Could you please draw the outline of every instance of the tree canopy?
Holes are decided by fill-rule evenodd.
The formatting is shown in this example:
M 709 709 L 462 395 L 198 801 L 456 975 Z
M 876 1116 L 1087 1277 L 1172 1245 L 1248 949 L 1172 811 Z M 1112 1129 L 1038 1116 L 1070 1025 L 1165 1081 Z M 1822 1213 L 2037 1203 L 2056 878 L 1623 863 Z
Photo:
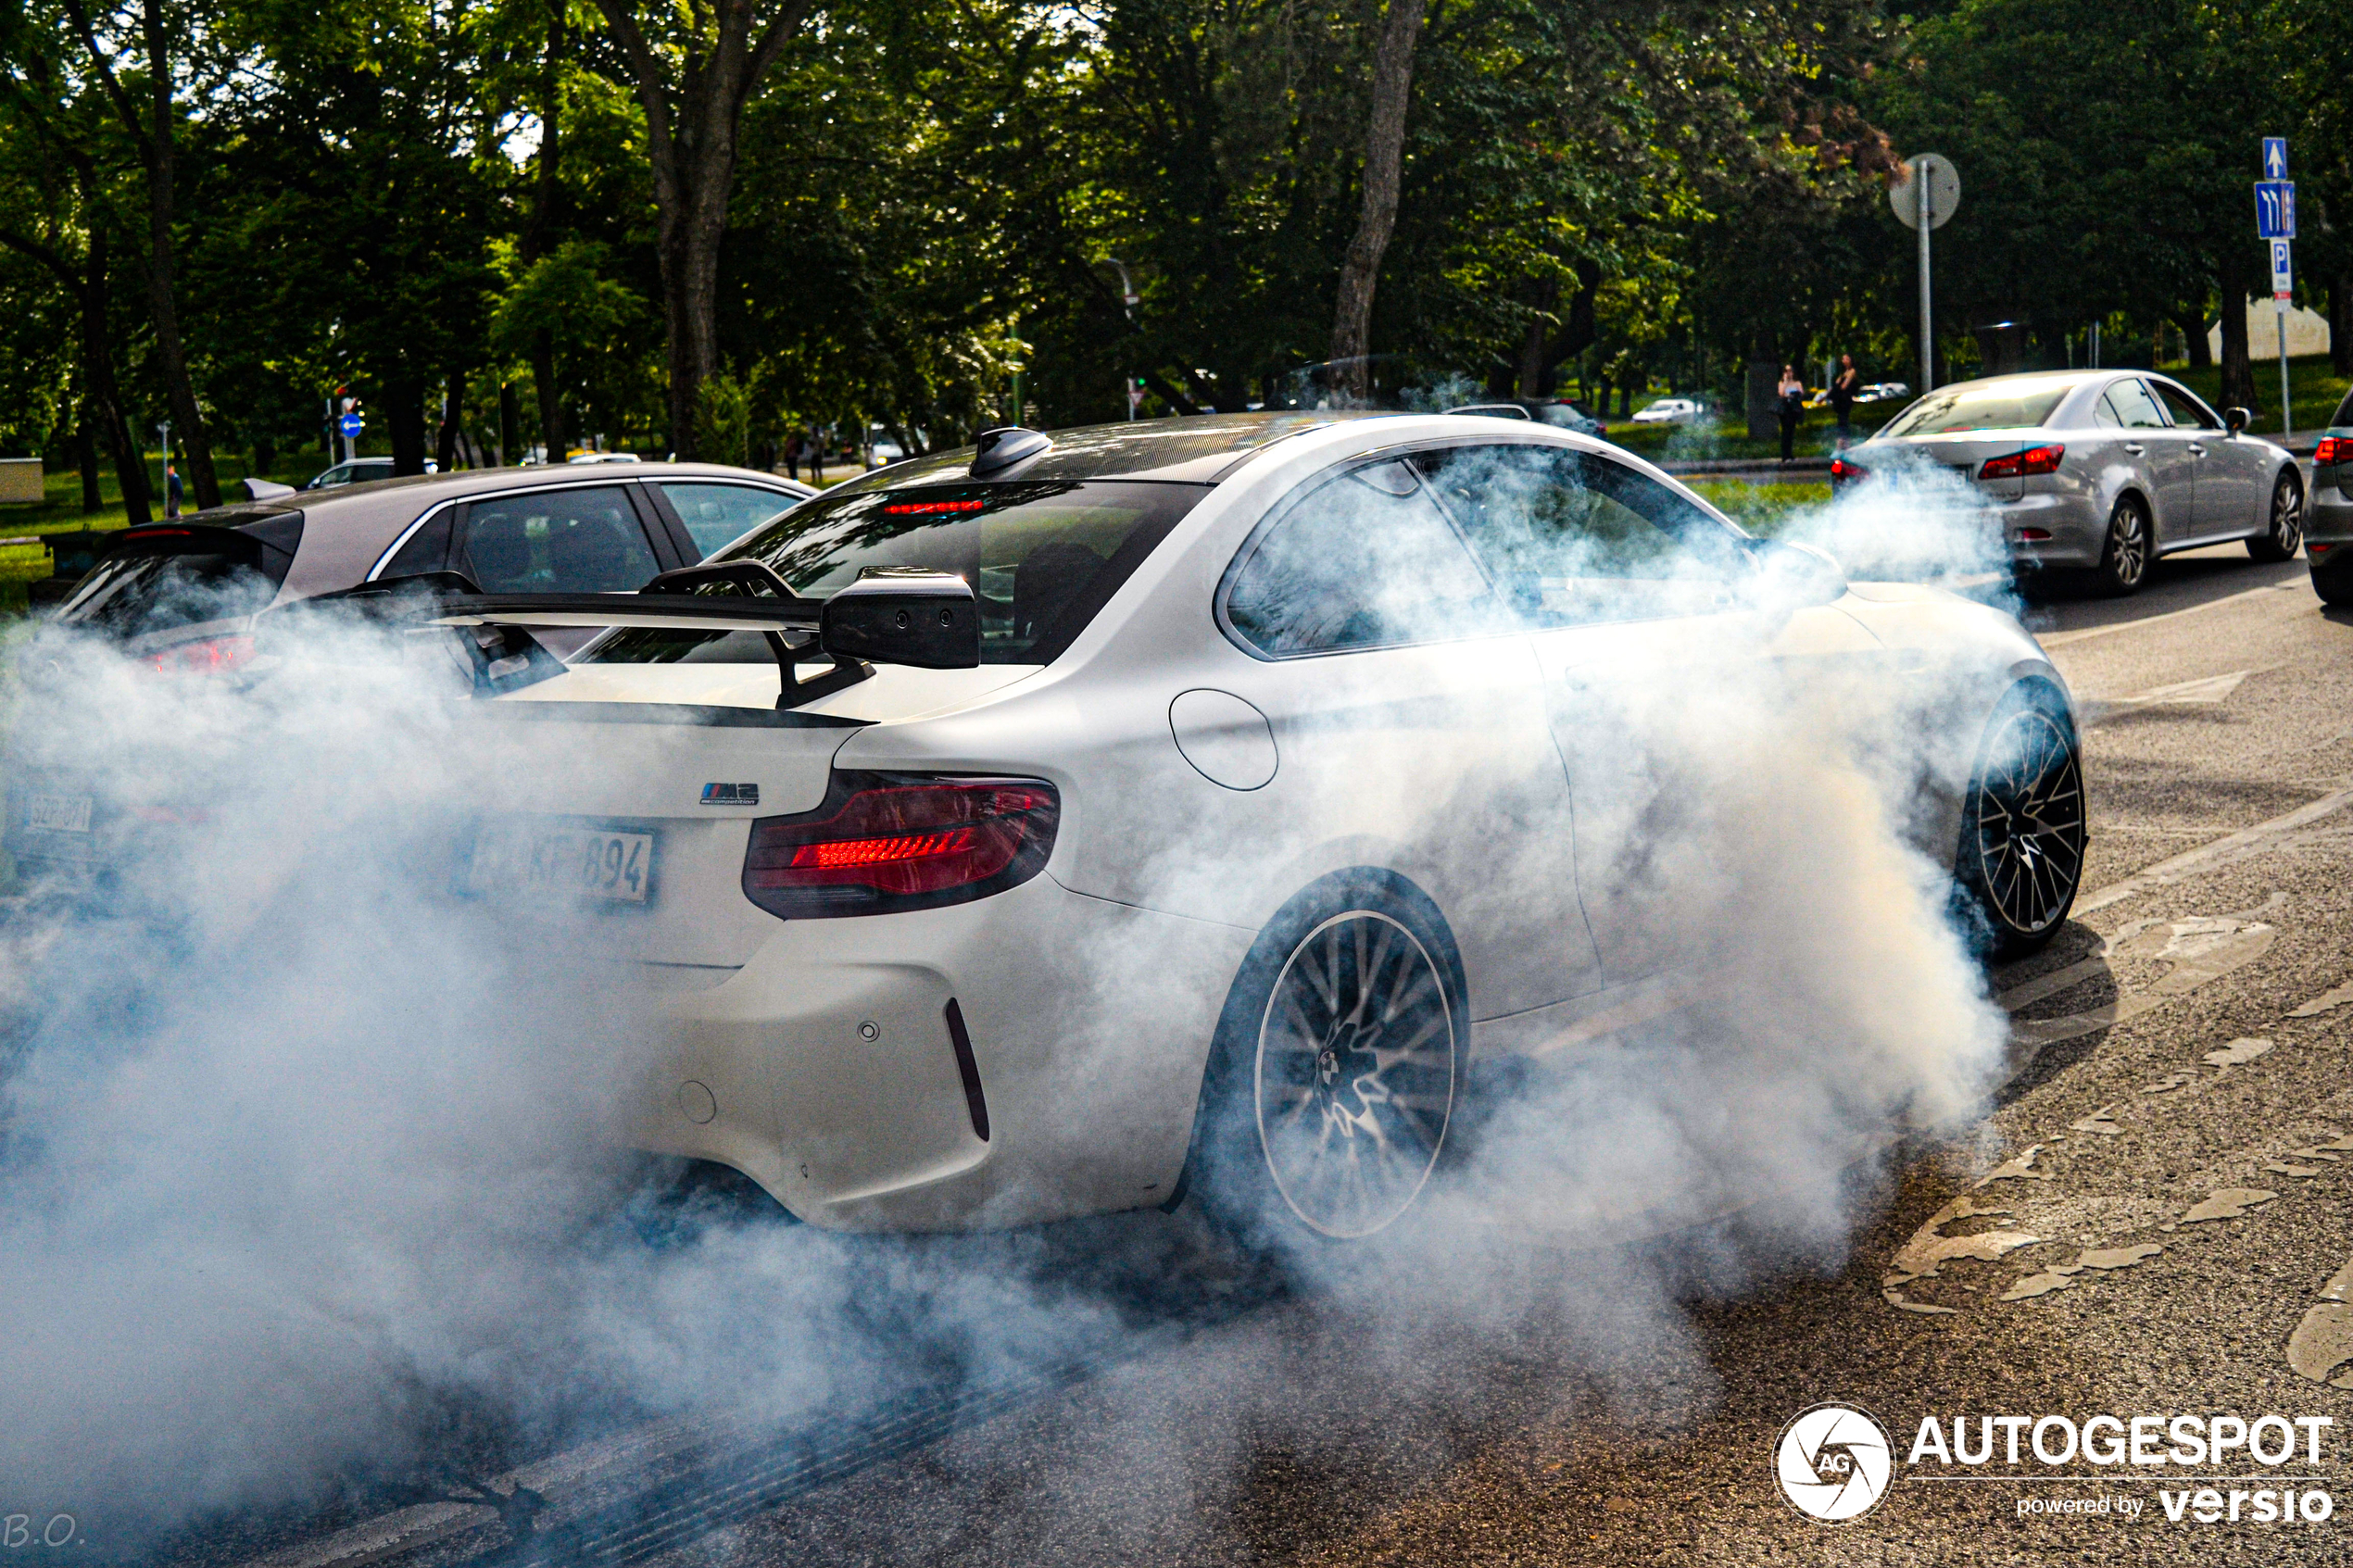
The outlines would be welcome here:
M 1902 377 L 1915 356 L 1911 245 L 1883 196 L 1902 157 L 1934 149 L 1961 168 L 1966 197 L 1937 245 L 1942 357 L 1959 372 L 1995 350 L 1976 329 L 2011 321 L 1998 352 L 2058 364 L 2095 321 L 2118 355 L 2204 351 L 2206 321 L 2223 319 L 2227 389 L 2257 406 L 2237 298 L 2262 282 L 2249 196 L 2261 133 L 2294 137 L 2305 211 L 2301 287 L 2346 329 L 2348 44 L 2314 8 L 2183 0 L 1952 0 L 1904 15 L 1875 0 L 1090 0 L 1045 6 L 1018 0 L 739 0 L 724 6 L 645 7 L 627 0 L 360 0 L 326 9 L 258 0 L 0 0 L 0 443 L 94 473 L 110 461 L 139 516 L 143 449 L 166 419 L 205 500 L 213 446 L 273 455 L 322 445 L 331 397 L 350 396 L 404 469 L 598 445 L 769 461 L 791 432 L 885 433 L 913 452 L 1013 417 L 1051 424 L 1194 411 L 1283 400 L 1340 345 L 1491 396 L 1676 387 L 1735 395 L 1750 361 L 1820 362 L 1843 348 Z

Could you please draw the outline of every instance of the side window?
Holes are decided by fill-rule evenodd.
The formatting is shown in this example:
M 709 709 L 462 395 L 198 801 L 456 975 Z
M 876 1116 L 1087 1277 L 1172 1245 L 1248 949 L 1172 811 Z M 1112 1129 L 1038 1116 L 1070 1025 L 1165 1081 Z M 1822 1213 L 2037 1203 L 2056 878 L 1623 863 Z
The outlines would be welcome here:
M 2122 420 L 2104 393 L 2095 402 L 2092 409 L 2094 423 L 2101 427 L 2121 427 Z
M 1422 458 L 1440 498 L 1504 602 L 1532 627 L 1552 627 L 1706 613 L 1731 608 L 1731 583 L 1743 572 L 1738 535 L 1700 508 L 1656 482 L 1597 455 L 1545 446 L 1494 445 L 1465 447 Z
M 703 558 L 798 503 L 794 497 L 749 486 L 725 483 L 663 483 L 659 485 L 685 525 Z
M 477 502 L 468 508 L 457 565 L 486 592 L 620 592 L 635 590 L 657 574 L 659 568 L 649 544 L 624 491 L 617 486 L 545 492 Z
M 2122 427 L 2129 429 L 2163 429 L 2168 427 L 2163 413 L 2142 383 L 2136 379 L 2120 381 L 2110 385 L 2104 396 Z
M 379 575 L 379 579 L 389 579 L 441 571 L 446 566 L 451 534 L 451 511 L 446 508 L 422 526 L 406 542 Z
M 1493 631 L 1500 621 L 1481 575 L 1410 465 L 1390 460 L 1314 483 L 1250 549 L 1232 580 L 1226 605 L 1228 624 L 1252 646 L 1276 657 L 1443 641 Z
M 2152 383 L 2172 417 L 2172 423 L 2179 427 L 2195 430 L 2221 430 L 2224 428 L 2221 420 L 2199 400 L 2183 389 L 2162 382 Z

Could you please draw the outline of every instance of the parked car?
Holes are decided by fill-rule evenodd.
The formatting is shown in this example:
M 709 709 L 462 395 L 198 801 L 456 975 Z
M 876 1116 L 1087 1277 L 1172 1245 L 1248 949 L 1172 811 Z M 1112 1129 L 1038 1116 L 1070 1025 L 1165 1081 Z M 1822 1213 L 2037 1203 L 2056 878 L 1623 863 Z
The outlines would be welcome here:
M 1702 417 L 1703 409 L 1698 400 L 1683 397 L 1667 397 L 1653 401 L 1630 416 L 1634 423 L 1691 423 Z
M 1858 389 L 1857 403 L 1865 403 L 1908 398 L 1912 393 L 1908 383 L 1901 382 L 1885 382 L 1867 384 Z
M 2154 559 L 2176 551 L 2242 540 L 2257 561 L 2293 559 L 2302 543 L 2305 491 L 2298 466 L 2284 447 L 2246 433 L 2247 411 L 2234 408 L 2221 416 L 2176 381 L 2143 371 L 2040 371 L 1955 383 L 1918 398 L 1869 440 L 1845 450 L 1832 462 L 1833 485 L 1842 489 L 1871 478 L 1931 473 L 1958 480 L 1970 504 L 1989 508 L 2006 534 L 2014 566 L 2024 574 L 2060 574 L 2107 595 L 2128 595 L 2140 588 Z
M 625 464 L 640 463 L 643 459 L 639 455 L 632 453 L 599 451 L 588 451 L 573 454 L 566 459 L 568 465 Z
M 2024 629 L 2002 611 L 1924 589 L 1860 597 L 1818 553 L 1751 537 L 1664 472 L 1597 440 L 1526 420 L 1291 410 L 1041 432 L 1016 430 L 849 481 L 720 551 L 697 592 L 648 596 L 563 671 L 479 705 L 487 721 L 529 715 L 529 762 L 486 767 L 469 784 L 471 894 L 585 909 L 663 981 L 665 1072 L 636 1110 L 642 1147 L 743 1172 L 802 1220 L 836 1229 L 995 1227 L 1172 1202 L 1184 1196 L 1340 1239 L 1378 1232 L 1414 1206 L 1462 1107 L 1472 1052 L 1494 1061 L 1641 993 L 1640 939 L 1585 909 L 1619 853 L 1583 803 L 1632 756 L 1594 682 L 1674 683 L 1680 659 L 1749 658 L 1803 684 L 1806 668 L 1969 671 L 1939 745 L 1985 759 L 1922 826 L 2008 951 L 2046 941 L 2073 898 L 2085 834 L 2074 722 L 2064 685 Z M 445 603 L 446 624 L 567 625 L 577 601 L 489 596 Z M 1495 824 L 1508 822 L 1541 874 L 1505 875 Z
M 1444 409 L 1446 414 L 1523 420 L 1596 437 L 1605 435 L 1606 424 L 1580 404 L 1567 399 L 1505 399 L 1456 406 Z
M 395 460 L 389 457 L 356 458 L 337 464 L 317 474 L 301 488 L 309 491 L 385 480 L 395 477 Z M 426 458 L 425 469 L 428 474 L 437 472 L 437 461 Z
M 2306 526 L 2306 547 L 2313 587 L 2322 601 L 2332 606 L 2353 606 L 2353 393 L 2348 393 L 2321 436 L 2314 454 Z
M 121 532 L 98 552 L 56 611 L 57 624 L 89 626 L 122 638 L 138 653 L 173 669 L 232 668 L 250 653 L 249 618 L 265 608 L 388 578 L 449 571 L 489 592 L 628 593 L 661 571 L 695 562 L 815 493 L 793 481 L 716 465 L 647 464 L 608 476 L 543 468 L 487 470 L 363 484 L 220 508 Z M 590 632 L 549 633 L 560 653 L 582 645 Z

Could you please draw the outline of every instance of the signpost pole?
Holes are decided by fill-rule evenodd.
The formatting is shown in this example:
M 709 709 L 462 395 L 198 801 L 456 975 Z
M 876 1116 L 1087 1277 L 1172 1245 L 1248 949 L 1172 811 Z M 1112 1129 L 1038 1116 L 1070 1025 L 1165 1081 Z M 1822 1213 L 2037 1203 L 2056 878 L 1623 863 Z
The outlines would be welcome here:
M 1924 395 L 1934 390 L 1931 243 L 1931 216 L 1929 170 L 1923 158 L 1912 183 L 1917 187 L 1920 311 L 1920 342 L 1921 390 Z
M 2275 297 L 2275 314 L 2277 324 L 2284 441 L 2292 437 L 2292 413 L 2285 320 L 2288 304 L 2284 297 Z

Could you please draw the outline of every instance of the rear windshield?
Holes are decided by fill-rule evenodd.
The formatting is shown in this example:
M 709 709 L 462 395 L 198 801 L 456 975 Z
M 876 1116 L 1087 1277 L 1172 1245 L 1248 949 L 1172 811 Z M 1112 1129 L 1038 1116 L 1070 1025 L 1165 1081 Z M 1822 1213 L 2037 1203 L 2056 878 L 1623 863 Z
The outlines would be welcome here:
M 1138 482 L 1034 481 L 918 486 L 825 496 L 802 505 L 711 558 L 765 563 L 799 595 L 822 599 L 856 580 L 865 567 L 917 567 L 963 576 L 979 596 L 983 663 L 1046 663 L 1064 650 L 1168 532 L 1209 490 L 1202 484 Z M 609 633 L 580 655 L 579 662 L 771 662 L 774 657 L 758 633 L 698 633 L 632 628 Z M 717 583 L 698 592 L 734 592 Z
M 57 613 L 56 621 L 128 637 L 257 613 L 271 602 L 290 569 L 303 521 L 299 513 L 268 518 L 254 531 L 210 525 L 132 530 L 86 574 Z
M 1922 435 L 1980 430 L 2040 427 L 2072 387 L 2064 382 L 2046 384 L 1994 383 L 1958 386 L 1936 391 L 1915 401 L 1880 433 L 1881 436 Z
M 2353 425 L 2353 392 L 2349 392 L 2340 404 L 2329 422 L 2332 428 Z

